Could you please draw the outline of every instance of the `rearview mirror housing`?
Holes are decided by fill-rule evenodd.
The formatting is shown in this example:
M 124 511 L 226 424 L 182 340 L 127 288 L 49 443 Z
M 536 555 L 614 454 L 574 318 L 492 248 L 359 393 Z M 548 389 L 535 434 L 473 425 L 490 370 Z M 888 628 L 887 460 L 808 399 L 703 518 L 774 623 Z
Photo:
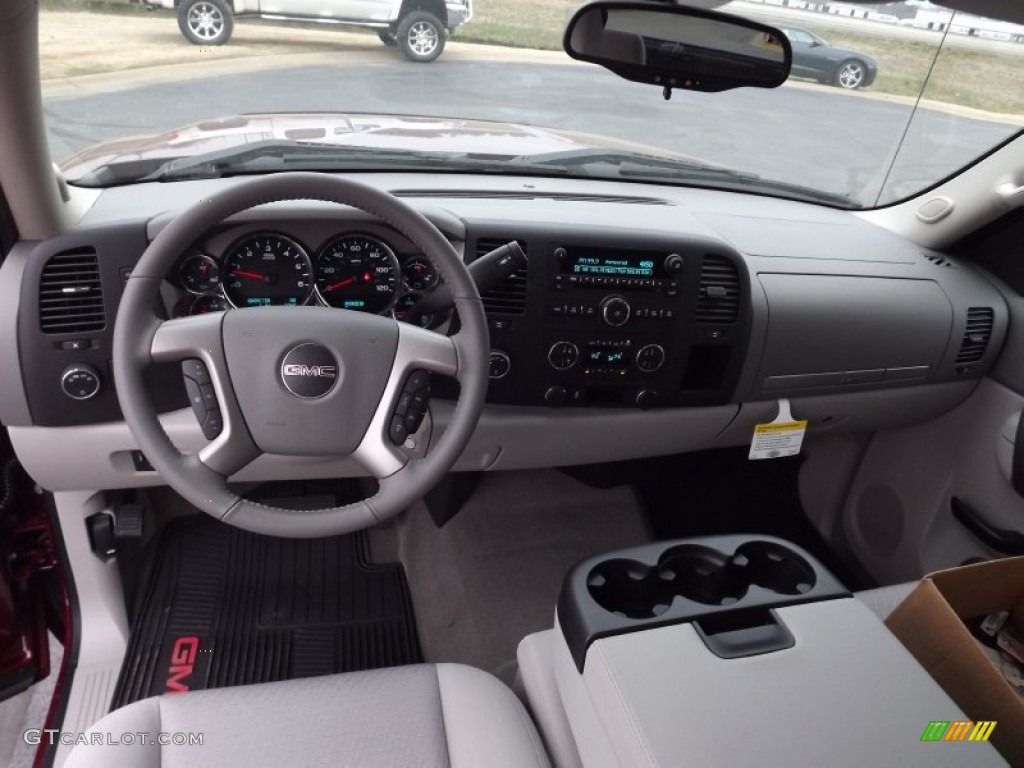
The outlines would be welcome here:
M 774 88 L 786 81 L 790 71 L 792 52 L 788 38 L 776 28 L 724 13 L 642 0 L 598 0 L 579 8 L 568 21 L 562 46 L 573 59 L 600 65 L 628 80 L 661 86 L 667 99 L 673 89 L 716 92 L 744 86 Z

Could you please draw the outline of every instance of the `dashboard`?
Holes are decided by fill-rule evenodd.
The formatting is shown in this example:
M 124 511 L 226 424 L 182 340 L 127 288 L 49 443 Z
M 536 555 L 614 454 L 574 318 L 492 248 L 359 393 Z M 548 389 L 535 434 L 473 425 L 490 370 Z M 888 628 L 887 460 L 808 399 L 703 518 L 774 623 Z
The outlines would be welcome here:
M 870 431 L 933 418 L 963 401 L 995 362 L 1006 336 L 1008 312 L 1001 292 L 974 267 L 900 238 L 845 211 L 750 195 L 632 183 L 529 179 L 368 173 L 356 178 L 395 193 L 430 219 L 467 263 L 514 239 L 526 251 L 528 265 L 482 296 L 491 339 L 488 403 L 460 469 L 500 469 L 606 461 L 736 444 L 749 440 L 754 424 L 773 419 L 784 396 L 814 430 Z M 17 365 L 0 373 L 14 395 L 0 402 L 0 414 L 21 454 L 41 456 L 34 473 L 68 489 L 99 481 L 107 488 L 160 481 L 128 459 L 133 441 L 121 418 L 111 371 L 112 334 L 123 284 L 146 246 L 179 210 L 237 181 L 225 178 L 102 190 L 79 226 L 49 241 L 18 245 L 0 269 L 0 309 L 18 332 L 0 341 Z M 440 283 L 434 268 L 405 236 L 364 212 L 327 204 L 293 201 L 251 208 L 199 237 L 168 274 L 162 290 L 165 317 L 258 306 L 311 304 L 404 317 L 417 300 Z M 189 411 L 179 366 L 153 366 L 147 375 L 153 399 L 184 447 L 203 444 Z M 74 479 L 47 469 L 43 462 L 70 440 L 95 440 L 101 448 Z M 324 462 L 253 470 L 280 477 L 356 473 L 358 467 Z M 443 429 L 456 390 L 442 379 L 431 386 L 433 426 Z M 457 316 L 416 319 L 442 333 L 457 327 Z

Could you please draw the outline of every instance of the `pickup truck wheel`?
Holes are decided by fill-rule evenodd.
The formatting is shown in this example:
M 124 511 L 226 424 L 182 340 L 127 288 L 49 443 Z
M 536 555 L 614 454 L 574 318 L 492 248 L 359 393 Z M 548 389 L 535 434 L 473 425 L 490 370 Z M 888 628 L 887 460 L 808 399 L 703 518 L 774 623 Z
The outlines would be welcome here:
M 227 42 L 233 32 L 233 19 L 231 11 L 223 0 L 181 0 L 177 14 L 179 27 L 185 38 L 195 45 L 222 45 Z
M 432 14 L 424 11 L 414 11 L 403 18 L 399 23 L 397 30 L 397 36 L 398 44 L 405 56 L 411 61 L 424 63 L 432 61 L 439 57 L 443 50 L 445 43 L 445 30 L 439 19 Z
M 382 29 L 377 32 L 378 37 L 385 46 L 392 47 L 396 47 L 398 43 L 396 36 L 391 30 L 386 30 Z

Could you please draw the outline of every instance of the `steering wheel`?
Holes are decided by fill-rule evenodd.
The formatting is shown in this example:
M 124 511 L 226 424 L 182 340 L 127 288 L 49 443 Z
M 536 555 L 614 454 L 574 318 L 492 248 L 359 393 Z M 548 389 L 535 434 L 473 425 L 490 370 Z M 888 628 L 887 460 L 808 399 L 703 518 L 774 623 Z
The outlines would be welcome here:
M 321 537 L 363 529 L 398 514 L 440 481 L 464 449 L 478 421 L 486 394 L 489 334 L 479 293 L 463 262 L 447 239 L 422 215 L 389 193 L 343 178 L 313 173 L 283 173 L 241 182 L 186 210 L 155 237 L 128 278 L 114 328 L 113 365 L 117 394 L 124 417 L 141 450 L 169 485 L 196 507 L 229 524 L 256 533 L 288 537 Z M 462 326 L 450 337 L 386 317 L 341 309 L 307 306 L 253 307 L 165 321 L 156 316 L 160 287 L 172 265 L 200 236 L 229 217 L 255 206 L 286 200 L 326 201 L 357 208 L 374 216 L 407 237 L 436 268 L 449 288 Z M 227 479 L 263 454 L 294 456 L 350 456 L 379 481 L 379 492 L 366 500 L 331 508 L 299 511 L 264 505 L 240 497 L 228 489 Z M 199 360 L 205 365 L 222 415 L 222 432 L 198 452 L 182 455 L 164 431 L 142 378 L 149 363 Z M 389 429 L 408 378 L 419 370 L 456 377 L 461 389 L 451 422 L 425 456 L 411 456 L 391 440 Z

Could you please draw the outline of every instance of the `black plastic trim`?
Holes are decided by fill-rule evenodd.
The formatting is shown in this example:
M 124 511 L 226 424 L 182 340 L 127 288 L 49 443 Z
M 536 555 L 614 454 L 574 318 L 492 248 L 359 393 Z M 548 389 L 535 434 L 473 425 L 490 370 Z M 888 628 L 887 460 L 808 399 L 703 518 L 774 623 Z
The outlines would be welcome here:
M 1024 535 L 1016 531 L 999 528 L 984 518 L 978 510 L 963 500 L 957 497 L 952 497 L 950 502 L 954 518 L 979 540 L 988 547 L 1006 556 L 1024 556 Z M 1015 464 L 1023 451 L 1017 450 L 1015 454 Z M 1018 439 L 1021 439 L 1021 432 L 1018 428 Z
M 4 260 L 17 241 L 19 236 L 16 223 L 5 196 L 2 189 L 0 189 L 0 264 Z

